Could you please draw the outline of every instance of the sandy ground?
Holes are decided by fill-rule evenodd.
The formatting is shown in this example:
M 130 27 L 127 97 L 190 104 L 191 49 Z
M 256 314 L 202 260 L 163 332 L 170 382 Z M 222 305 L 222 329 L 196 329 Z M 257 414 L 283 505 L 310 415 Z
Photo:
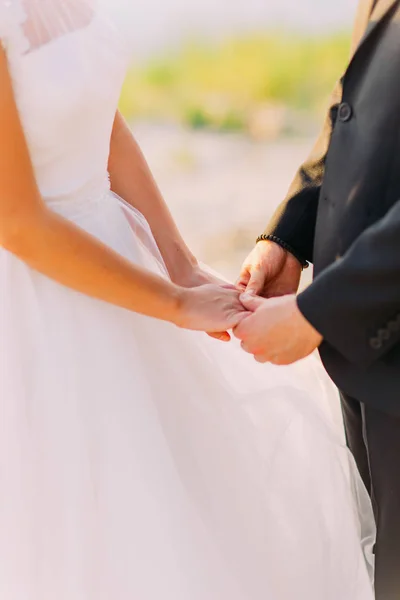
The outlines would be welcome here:
M 255 238 L 264 228 L 275 208 L 284 196 L 296 170 L 311 148 L 313 138 L 299 139 L 284 139 L 268 143 L 258 143 L 238 134 L 221 134 L 203 131 L 195 132 L 173 127 L 142 124 L 133 124 L 133 130 L 148 160 L 166 199 L 188 243 L 199 259 L 205 262 L 233 281 L 236 277 L 242 262 L 252 246 Z M 304 286 L 309 281 L 311 268 L 305 272 Z

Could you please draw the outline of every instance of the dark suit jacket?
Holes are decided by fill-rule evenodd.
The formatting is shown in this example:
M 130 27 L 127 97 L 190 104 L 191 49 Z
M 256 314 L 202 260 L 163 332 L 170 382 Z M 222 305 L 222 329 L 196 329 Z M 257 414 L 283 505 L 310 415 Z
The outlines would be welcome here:
M 324 129 L 309 160 L 301 167 L 286 198 L 266 231 L 283 239 L 306 259 L 314 263 L 314 281 L 298 298 L 299 309 L 324 337 L 320 352 L 327 370 L 342 391 L 361 401 L 400 415 L 400 0 L 367 0 L 360 4 L 355 31 L 355 50 L 348 68 L 336 87 Z

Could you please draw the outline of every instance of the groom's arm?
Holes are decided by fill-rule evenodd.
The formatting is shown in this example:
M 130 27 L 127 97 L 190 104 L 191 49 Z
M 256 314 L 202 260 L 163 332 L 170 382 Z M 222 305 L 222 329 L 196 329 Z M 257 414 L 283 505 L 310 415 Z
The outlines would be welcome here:
M 276 211 L 266 229 L 264 234 L 276 236 L 291 246 L 299 256 L 312 263 L 316 220 L 320 191 L 324 176 L 326 158 L 337 115 L 337 110 L 342 98 L 342 79 L 336 85 L 330 99 L 329 107 L 322 130 L 312 151 L 308 158 L 300 167 L 286 197 Z M 352 37 L 351 55 L 353 55 L 368 25 L 370 15 L 374 4 L 374 0 L 362 0 L 359 4 Z
M 337 109 L 342 97 L 342 86 L 340 81 L 336 85 L 332 94 L 328 111 L 323 128 L 311 153 L 308 158 L 300 167 L 289 189 L 287 196 L 275 212 L 264 233 L 268 235 L 272 235 L 284 241 L 295 251 L 297 255 L 312 263 L 315 228 L 320 191 L 324 176 L 326 158 L 336 118 Z
M 382 219 L 367 229 L 363 233 L 340 260 L 323 271 L 306 290 L 298 296 L 298 307 L 306 318 L 331 346 L 335 348 L 351 362 L 367 367 L 386 353 L 400 341 L 400 200 Z

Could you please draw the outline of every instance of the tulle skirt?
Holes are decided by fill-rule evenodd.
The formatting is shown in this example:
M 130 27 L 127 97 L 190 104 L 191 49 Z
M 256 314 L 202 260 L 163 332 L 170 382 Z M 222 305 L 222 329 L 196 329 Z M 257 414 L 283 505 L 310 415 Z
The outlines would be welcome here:
M 0 598 L 13 600 L 372 600 L 374 524 L 369 500 L 344 441 L 338 396 L 317 359 L 311 358 L 289 368 L 257 364 L 234 343 L 224 345 L 203 334 L 183 331 L 169 324 L 133 314 L 68 289 L 35 272 L 5 250 L 0 255 Z M 110 193 L 82 206 L 60 205 L 56 210 L 131 260 L 166 277 L 166 271 L 144 218 Z

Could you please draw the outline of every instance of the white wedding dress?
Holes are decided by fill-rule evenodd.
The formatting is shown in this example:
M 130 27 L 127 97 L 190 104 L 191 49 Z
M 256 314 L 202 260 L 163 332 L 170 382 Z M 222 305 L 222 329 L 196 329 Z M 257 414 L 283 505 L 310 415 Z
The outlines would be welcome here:
M 180 330 L 169 324 L 133 314 L 63 287 L 33 270 L 7 251 L 0 250 L 0 596 L 1 600 L 372 600 L 374 524 L 369 501 L 344 442 L 336 394 L 317 360 L 311 358 L 289 368 L 258 365 L 234 343 L 225 346 L 201 334 Z M 0 0 L 0 37 L 6 51 L 16 99 L 40 191 L 49 206 L 132 261 L 167 277 L 162 260 L 144 218 L 109 191 L 107 170 L 110 136 L 136 23 L 127 24 L 116 0 Z

